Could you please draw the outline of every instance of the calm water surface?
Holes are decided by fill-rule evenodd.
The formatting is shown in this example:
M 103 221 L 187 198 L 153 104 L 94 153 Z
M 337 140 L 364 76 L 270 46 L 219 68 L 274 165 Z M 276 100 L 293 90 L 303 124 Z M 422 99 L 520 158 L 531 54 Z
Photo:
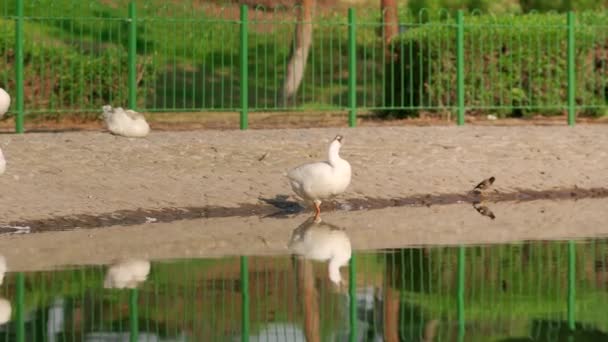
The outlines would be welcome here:
M 347 232 L 327 224 L 306 224 L 294 232 L 290 246 L 294 254 L 281 256 L 230 256 L 212 259 L 150 260 L 134 259 L 118 260 L 112 265 L 78 265 L 50 271 L 19 273 L 9 271 L 5 273 L 0 294 L 0 340 L 13 341 L 238 341 L 245 339 L 252 341 L 608 341 L 608 239 L 589 239 L 577 241 L 539 241 L 497 245 L 452 247 L 436 246 L 368 251 L 353 251 L 351 257 Z

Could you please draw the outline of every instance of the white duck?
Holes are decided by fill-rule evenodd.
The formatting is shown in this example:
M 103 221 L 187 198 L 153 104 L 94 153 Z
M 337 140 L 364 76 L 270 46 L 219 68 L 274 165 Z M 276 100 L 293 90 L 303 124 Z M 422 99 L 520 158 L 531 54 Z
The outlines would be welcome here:
M 106 274 L 104 281 L 104 288 L 112 288 L 117 289 L 128 288 L 132 289 L 137 287 L 141 283 L 145 281 L 150 271 L 150 262 L 146 260 L 130 259 L 117 262 L 110 266 Z
M 320 261 L 324 261 L 328 260 L 328 269 L 329 279 L 335 284 L 339 286 L 342 282 L 340 267 L 347 265 L 351 257 L 352 252 L 350 240 L 344 230 L 331 224 L 319 222 L 312 219 L 308 219 L 293 231 L 289 244 L 289 249 L 296 254 L 308 259 Z
M 10 107 L 11 99 L 8 93 L 2 88 L 0 88 L 0 119 L 7 112 L 9 107 Z
M 129 137 L 146 137 L 150 131 L 150 128 L 143 115 L 132 110 L 125 110 L 120 107 L 112 108 L 112 106 L 107 105 L 102 107 L 104 120 L 109 131 L 114 134 Z
M 323 199 L 327 199 L 344 192 L 350 183 L 351 179 L 351 168 L 350 164 L 339 156 L 339 152 L 342 145 L 343 137 L 338 134 L 331 143 L 329 147 L 327 161 L 310 163 L 304 164 L 289 171 L 288 176 L 291 186 L 294 192 L 303 199 L 313 204 L 315 209 L 315 221 L 320 220 L 320 206 Z

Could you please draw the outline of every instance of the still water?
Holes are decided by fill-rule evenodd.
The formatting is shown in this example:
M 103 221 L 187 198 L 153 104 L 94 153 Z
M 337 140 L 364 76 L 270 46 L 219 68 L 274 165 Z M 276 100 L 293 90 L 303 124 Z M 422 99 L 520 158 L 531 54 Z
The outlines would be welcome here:
M 0 340 L 13 341 L 393 341 L 608 341 L 608 239 L 586 239 L 574 241 L 533 241 L 498 245 L 432 246 L 366 251 L 352 251 L 347 231 L 328 224 L 315 224 L 308 222 L 295 230 L 290 242 L 292 254 L 279 256 L 227 256 L 223 258 L 162 260 L 122 259 L 108 265 L 76 265 L 48 271 L 22 273 L 9 270 L 4 274 L 0 295 Z

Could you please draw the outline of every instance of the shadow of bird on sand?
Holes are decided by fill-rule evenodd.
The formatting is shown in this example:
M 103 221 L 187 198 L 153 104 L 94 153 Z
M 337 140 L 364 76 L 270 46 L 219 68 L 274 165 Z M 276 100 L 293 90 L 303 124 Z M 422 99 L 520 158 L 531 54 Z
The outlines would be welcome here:
M 289 215 L 297 213 L 302 212 L 305 208 L 295 201 L 288 200 L 289 196 L 285 195 L 278 195 L 273 198 L 259 198 L 259 200 L 263 202 L 271 205 L 280 210 L 279 211 L 263 216 L 266 217 L 285 218 Z

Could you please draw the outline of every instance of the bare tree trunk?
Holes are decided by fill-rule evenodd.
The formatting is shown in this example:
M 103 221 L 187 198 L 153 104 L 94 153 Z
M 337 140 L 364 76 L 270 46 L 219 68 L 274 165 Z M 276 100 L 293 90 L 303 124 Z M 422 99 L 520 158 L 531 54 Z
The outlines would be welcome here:
M 301 7 L 299 8 L 296 26 L 294 42 L 292 45 L 292 49 L 283 86 L 281 97 L 284 105 L 288 105 L 290 101 L 294 100 L 295 96 L 303 78 L 309 52 L 312 41 L 312 34 L 313 30 L 312 23 L 312 12 L 315 5 L 315 0 L 299 0 L 298 3 Z
M 386 59 L 390 61 L 393 57 L 390 47 L 391 40 L 398 34 L 398 24 L 397 9 L 396 0 L 381 0 L 381 9 L 382 13 L 383 23 L 382 30 L 383 28 L 383 40 Z
M 313 266 L 312 262 L 303 258 L 298 258 L 297 265 L 298 270 L 297 275 L 298 279 L 298 283 L 301 286 L 299 295 L 302 301 L 304 309 L 304 326 L 306 341 L 311 342 L 319 342 L 320 338 L 319 319 L 320 317 L 318 299 L 318 294 L 315 285 Z
M 384 295 L 384 338 L 386 342 L 399 342 L 399 333 L 398 329 L 399 325 L 399 300 L 400 296 L 398 291 L 387 284 L 385 288 Z

